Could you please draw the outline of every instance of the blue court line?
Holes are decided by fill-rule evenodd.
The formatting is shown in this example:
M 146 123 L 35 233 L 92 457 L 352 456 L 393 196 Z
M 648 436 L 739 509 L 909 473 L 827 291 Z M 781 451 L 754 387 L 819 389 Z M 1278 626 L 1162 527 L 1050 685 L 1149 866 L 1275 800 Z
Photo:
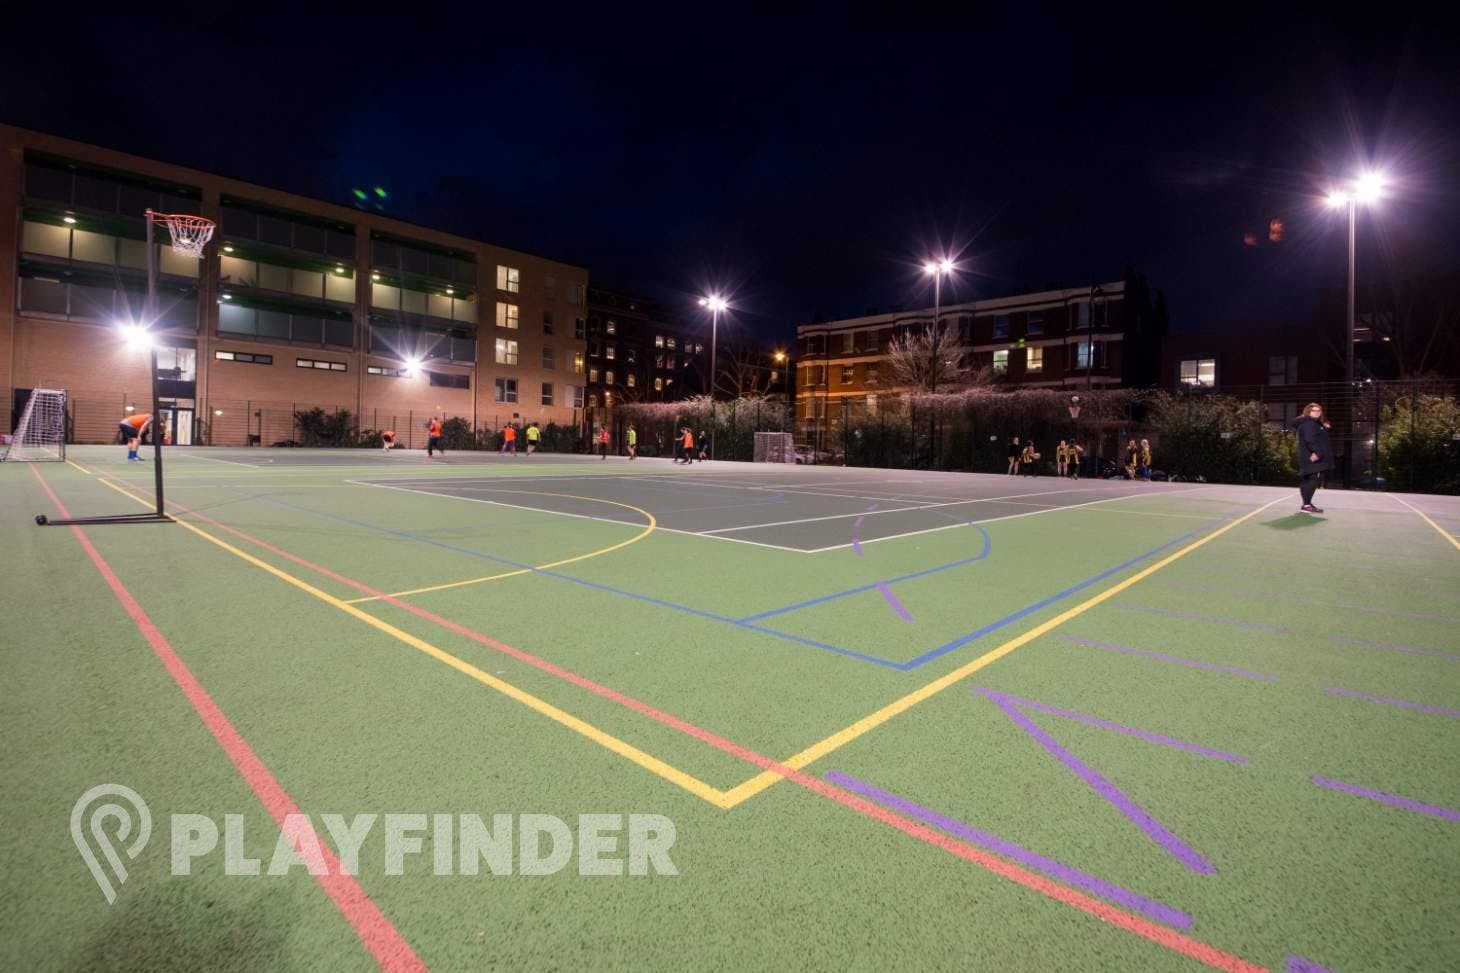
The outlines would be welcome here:
M 774 609 L 741 618 L 741 622 L 756 622 L 773 616 L 803 609 L 876 589 L 878 583 L 874 582 Z M 983 548 L 977 555 L 934 567 L 883 580 L 882 584 L 893 584 L 926 576 L 959 567 L 985 559 L 989 555 L 991 548 L 991 537 L 981 525 L 969 524 L 977 529 L 983 539 Z
M 609 585 L 548 570 L 539 569 L 527 564 L 358 520 L 334 513 L 307 508 L 264 495 L 257 498 L 264 502 L 447 550 L 471 557 L 505 565 L 649 604 L 823 650 L 849 658 L 904 672 L 910 671 L 1021 619 L 1206 531 L 1210 525 L 1204 525 L 1055 594 L 1040 600 L 908 661 L 898 662 L 759 625 L 745 619 L 737 619 Z M 936 568 L 920 573 L 929 573 L 940 569 Z M 622 521 L 606 521 L 621 525 Z M 1221 520 L 1231 520 L 1231 514 Z

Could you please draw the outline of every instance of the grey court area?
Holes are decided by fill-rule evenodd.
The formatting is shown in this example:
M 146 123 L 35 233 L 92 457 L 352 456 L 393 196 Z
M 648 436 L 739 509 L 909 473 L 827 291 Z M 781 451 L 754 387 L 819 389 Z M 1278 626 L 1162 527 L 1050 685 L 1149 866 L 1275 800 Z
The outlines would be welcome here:
M 590 474 L 396 477 L 376 481 L 364 475 L 354 479 L 380 488 L 634 524 L 647 523 L 640 510 L 653 514 L 659 529 L 800 552 L 816 552 L 897 537 L 1132 498 L 1175 495 L 1195 489 L 1191 486 L 1110 481 L 1095 481 L 819 467 L 771 467 L 746 464 L 701 464 L 679 468 L 664 460 L 610 463 Z

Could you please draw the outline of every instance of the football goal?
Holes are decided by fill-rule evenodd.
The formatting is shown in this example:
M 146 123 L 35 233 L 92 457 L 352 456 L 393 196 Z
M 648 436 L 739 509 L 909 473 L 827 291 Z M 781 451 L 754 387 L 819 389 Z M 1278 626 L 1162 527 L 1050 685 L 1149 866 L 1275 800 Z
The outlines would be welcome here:
M 34 389 L 26 403 L 16 427 L 0 459 L 15 462 L 64 461 L 66 440 L 66 391 L 57 389 Z

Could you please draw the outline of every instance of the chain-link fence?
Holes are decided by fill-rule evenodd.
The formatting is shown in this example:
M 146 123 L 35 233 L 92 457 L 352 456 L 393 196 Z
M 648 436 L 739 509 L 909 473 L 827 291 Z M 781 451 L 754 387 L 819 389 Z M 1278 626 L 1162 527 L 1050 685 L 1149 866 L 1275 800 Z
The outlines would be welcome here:
M 781 400 L 770 398 L 742 398 L 712 403 L 706 396 L 669 403 L 634 403 L 620 405 L 611 410 L 590 410 L 588 419 L 595 442 L 597 431 L 607 424 L 611 440 L 610 453 L 622 453 L 626 447 L 629 427 L 633 425 L 637 438 L 639 456 L 676 456 L 684 427 L 689 429 L 696 444 L 696 452 L 713 438 L 714 456 L 720 460 L 754 461 L 756 432 L 791 432 L 793 423 L 789 406 Z
M 1450 380 L 1409 381 L 1314 384 L 1164 391 L 976 390 L 950 394 L 881 399 L 874 410 L 862 402 L 831 402 L 798 425 L 803 456 L 817 461 L 862 466 L 1006 472 L 1013 437 L 1019 436 L 1019 452 L 1032 443 L 1039 456 L 1034 469 L 1052 475 L 1060 441 L 1082 447 L 1081 473 L 1098 476 L 1126 476 L 1128 449 L 1149 443 L 1153 476 L 1164 479 L 1280 485 L 1297 482 L 1295 419 L 1309 402 L 1322 404 L 1335 454 L 1334 486 L 1460 494 L 1460 383 Z

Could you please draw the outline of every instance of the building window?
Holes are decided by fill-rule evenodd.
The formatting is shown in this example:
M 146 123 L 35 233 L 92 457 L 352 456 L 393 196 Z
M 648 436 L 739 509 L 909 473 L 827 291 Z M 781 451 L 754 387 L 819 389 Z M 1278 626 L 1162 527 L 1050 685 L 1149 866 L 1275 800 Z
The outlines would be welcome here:
M 496 364 L 513 365 L 518 364 L 518 344 L 516 340 L 502 339 L 495 339 L 495 360 Z
M 663 335 L 656 335 L 654 341 L 655 347 L 662 349 L 665 345 L 665 340 Z
M 574 337 L 578 340 L 583 340 L 585 336 L 586 323 L 583 318 L 579 317 L 575 319 Z
M 272 355 L 266 354 L 249 353 L 226 351 L 215 351 L 215 359 L 221 360 L 268 365 L 272 365 L 273 359 Z
M 542 328 L 545 335 L 553 335 L 553 314 L 551 310 L 543 310 L 543 323 Z
M 513 329 L 519 329 L 519 309 L 518 305 L 502 302 L 497 302 L 496 323 L 498 327 Z
M 1044 311 L 1030 311 L 1027 317 L 1026 336 L 1040 336 L 1044 334 Z
M 672 337 L 666 338 L 666 347 L 670 350 L 676 350 L 676 339 Z
M 516 268 L 497 265 L 497 289 L 510 293 L 520 293 L 520 271 Z
M 609 360 L 614 360 L 616 357 L 616 346 L 612 344 L 607 344 L 605 347 L 605 357 Z
M 612 319 L 608 319 L 605 323 L 605 333 L 609 335 L 615 335 L 617 332 L 617 326 L 616 321 Z
M 1180 361 L 1180 383 L 1187 386 L 1211 388 L 1215 387 L 1215 358 L 1206 358 L 1204 359 L 1184 360 Z
M 587 346 L 589 357 L 600 357 L 601 351 L 599 342 L 595 339 L 589 341 Z
M 995 338 L 1007 338 L 1009 335 L 1009 315 L 1005 314 L 1003 315 L 995 315 L 993 321 L 993 332 L 992 336 Z
M 854 373 L 854 366 L 850 365 L 845 365 L 841 367 L 841 384 L 847 385 L 853 383 Z
M 636 387 L 636 374 L 630 371 L 626 376 L 626 383 L 627 387 L 632 388 Z
M 592 384 L 597 384 L 599 381 L 599 371 L 596 367 L 588 369 L 588 381 Z
M 569 284 L 567 297 L 568 303 L 576 306 L 583 304 L 584 288 L 584 284 L 577 282 Z
M 993 353 L 993 370 L 995 374 L 1007 374 L 1009 365 L 1009 352 L 1006 348 L 1002 350 L 998 350 Z
M 572 407 L 576 409 L 581 409 L 584 405 L 584 386 L 570 386 L 572 397 Z
M 1087 302 L 1082 302 L 1076 305 L 1077 313 L 1077 327 L 1082 328 L 1088 328 L 1090 325 L 1090 311 L 1091 305 Z
M 611 385 L 615 382 L 613 370 L 605 370 L 604 384 Z
M 875 385 L 878 380 L 878 363 L 866 363 L 864 366 L 864 383 L 867 385 Z
M 343 372 L 347 371 L 348 365 L 342 362 L 333 362 L 324 360 L 302 359 L 296 359 L 296 367 L 304 368 Z
M 596 393 L 589 392 L 587 396 L 587 406 L 590 408 L 597 408 L 598 402 L 598 397 Z
M 377 366 L 367 366 L 367 374 L 388 377 L 410 377 L 409 370 L 402 368 L 392 368 Z
M 841 335 L 842 341 L 842 353 L 853 353 L 855 350 L 855 332 L 846 332 Z
M 1268 385 L 1277 386 L 1295 384 L 1297 380 L 1297 356 L 1280 356 L 1269 356 L 1268 375 Z
M 541 361 L 543 369 L 551 370 L 555 368 L 555 364 L 553 348 L 548 345 L 543 345 Z
M 573 352 L 573 372 L 576 374 L 583 374 L 584 370 L 584 356 L 582 352 Z
M 654 366 L 656 369 L 660 369 L 664 368 L 664 356 L 661 354 L 655 356 L 654 362 Z
M 703 354 L 704 348 L 702 344 L 696 342 L 694 349 L 695 354 Z
M 429 384 L 434 387 L 465 389 L 470 389 L 470 376 L 444 373 L 428 372 Z
M 496 402 L 503 403 L 517 403 L 517 379 L 497 377 L 495 381 L 494 397 Z
M 553 384 L 545 382 L 541 386 L 541 404 L 544 406 L 552 406 L 554 403 L 554 397 Z
M 1026 372 L 1035 373 L 1042 372 L 1043 368 L 1043 355 L 1044 349 L 1041 347 L 1031 347 L 1026 350 Z

